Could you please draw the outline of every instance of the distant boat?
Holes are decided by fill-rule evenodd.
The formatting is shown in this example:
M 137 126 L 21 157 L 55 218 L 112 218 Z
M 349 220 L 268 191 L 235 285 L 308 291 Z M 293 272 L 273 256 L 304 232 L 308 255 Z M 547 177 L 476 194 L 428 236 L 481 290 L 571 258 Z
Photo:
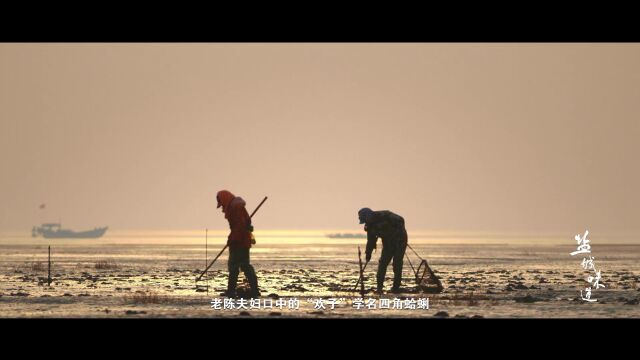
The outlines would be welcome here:
M 367 236 L 366 234 L 356 233 L 335 233 L 331 234 L 326 234 L 326 237 L 331 238 L 347 239 L 360 238 L 366 238 Z
M 98 238 L 104 235 L 108 228 L 106 227 L 96 228 L 92 230 L 78 232 L 66 229 L 63 229 L 60 223 L 46 223 L 39 226 L 34 226 L 32 230 L 32 237 L 36 237 L 41 234 L 45 238 Z

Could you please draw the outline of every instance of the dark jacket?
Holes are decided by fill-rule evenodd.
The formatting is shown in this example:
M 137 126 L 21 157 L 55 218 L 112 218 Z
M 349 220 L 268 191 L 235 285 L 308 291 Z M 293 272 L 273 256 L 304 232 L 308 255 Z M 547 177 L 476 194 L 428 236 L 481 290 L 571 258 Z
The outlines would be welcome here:
M 377 239 L 382 237 L 383 247 L 386 248 L 392 248 L 404 241 L 405 243 L 407 240 L 404 219 L 400 216 L 388 210 L 384 210 L 382 211 L 374 211 L 372 215 L 368 218 L 364 228 L 367 233 L 367 239 L 366 254 L 369 256 L 376 247 Z

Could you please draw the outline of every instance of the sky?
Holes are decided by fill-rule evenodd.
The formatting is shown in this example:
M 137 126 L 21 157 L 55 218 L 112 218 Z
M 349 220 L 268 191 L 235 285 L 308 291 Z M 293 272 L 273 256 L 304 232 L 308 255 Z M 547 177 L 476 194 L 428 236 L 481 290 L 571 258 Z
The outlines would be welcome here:
M 269 199 L 253 220 L 257 229 L 360 229 L 356 212 L 362 207 L 394 211 L 405 218 L 408 230 L 425 230 L 554 233 L 635 233 L 640 232 L 640 172 L 637 160 L 640 148 L 640 44 L 409 44 L 204 44 L 7 44 L 0 46 L 0 230 L 26 230 L 43 221 L 59 221 L 76 231 L 103 225 L 115 229 L 226 229 L 226 223 L 215 202 L 216 191 L 226 189 L 247 200 L 249 212 L 267 195 Z

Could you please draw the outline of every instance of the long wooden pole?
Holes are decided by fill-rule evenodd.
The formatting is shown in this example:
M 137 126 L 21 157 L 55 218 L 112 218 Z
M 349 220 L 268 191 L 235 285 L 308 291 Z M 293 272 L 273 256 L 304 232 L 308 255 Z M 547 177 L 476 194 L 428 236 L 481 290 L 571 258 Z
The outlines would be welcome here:
M 268 198 L 266 195 L 264 198 L 252 213 L 251 213 L 250 217 L 251 219 L 254 215 L 260 208 L 263 204 Z
M 195 281 L 199 281 L 202 277 L 215 262 L 222 254 L 226 249 L 227 249 L 228 245 L 225 245 L 224 247 L 218 254 L 214 259 L 205 269 L 199 276 Z M 254 215 L 262 205 L 267 199 L 266 195 L 265 197 L 252 213 L 250 217 L 251 219 Z

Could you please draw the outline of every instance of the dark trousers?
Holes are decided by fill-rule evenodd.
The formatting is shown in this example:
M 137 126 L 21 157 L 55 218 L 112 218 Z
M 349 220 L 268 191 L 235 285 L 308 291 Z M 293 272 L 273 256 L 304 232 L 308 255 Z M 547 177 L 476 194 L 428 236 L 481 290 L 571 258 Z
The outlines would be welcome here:
M 397 289 L 401 286 L 402 276 L 403 261 L 407 245 L 407 236 L 406 231 L 396 237 L 383 243 L 383 248 L 378 267 L 377 276 L 377 288 L 380 292 L 383 288 L 387 268 L 390 262 L 393 261 L 392 265 L 394 274 L 393 289 Z
M 235 292 L 239 275 L 239 271 L 242 270 L 250 285 L 253 292 L 258 291 L 258 285 L 257 276 L 253 267 L 250 263 L 250 248 L 239 248 L 235 249 L 229 248 L 228 271 L 229 269 L 228 292 Z

